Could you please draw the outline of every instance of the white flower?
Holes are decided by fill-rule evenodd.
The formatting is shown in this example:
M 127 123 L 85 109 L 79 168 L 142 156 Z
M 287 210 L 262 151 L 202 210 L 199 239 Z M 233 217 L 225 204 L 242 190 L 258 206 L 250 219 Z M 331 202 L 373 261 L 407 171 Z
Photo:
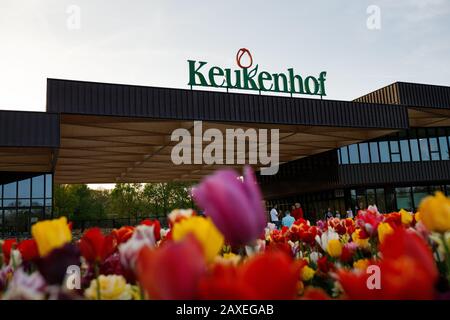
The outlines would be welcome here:
M 312 263 L 317 264 L 318 259 L 322 256 L 320 253 L 313 251 L 315 252 L 311 252 L 309 256 L 311 262 L 314 262 Z
M 247 256 L 251 257 L 252 256 L 260 252 L 263 252 L 265 249 L 265 241 L 260 239 L 258 239 L 257 241 L 256 239 L 256 243 L 254 246 L 250 246 L 246 245 L 245 248 Z
M 154 247 L 156 243 L 154 232 L 154 226 L 140 225 L 136 227 L 134 232 L 131 238 L 126 242 L 119 245 L 118 249 L 120 257 L 121 264 L 127 269 L 134 270 L 135 265 L 138 253 L 145 246 Z
M 322 234 L 319 238 L 319 235 L 316 235 L 315 239 L 317 243 L 321 246 L 321 248 L 325 251 L 327 250 L 328 242 L 331 240 L 336 239 L 334 240 L 339 240 L 339 236 L 338 233 L 335 232 L 333 228 L 328 228 L 328 230 L 327 231 L 322 233 Z
M 165 239 L 168 233 L 170 232 L 170 228 L 164 229 L 166 228 L 161 228 L 160 232 L 161 240 Z
M 274 223 L 273 223 L 268 222 L 267 224 L 267 228 L 271 231 L 272 231 L 278 228 L 277 227 Z
M 45 288 L 46 284 L 45 281 L 39 272 L 34 272 L 31 274 L 27 274 L 21 267 L 14 272 L 14 275 L 5 293 L 2 298 L 6 300 L 41 300 L 45 298 Z
M 183 217 L 188 218 L 192 216 L 194 214 L 194 210 L 190 209 L 174 209 L 168 216 L 168 218 L 173 224 L 178 218 Z
M 16 249 L 12 249 L 11 252 L 11 254 L 9 264 L 11 266 L 14 268 L 16 268 L 22 264 L 22 257 L 20 251 Z

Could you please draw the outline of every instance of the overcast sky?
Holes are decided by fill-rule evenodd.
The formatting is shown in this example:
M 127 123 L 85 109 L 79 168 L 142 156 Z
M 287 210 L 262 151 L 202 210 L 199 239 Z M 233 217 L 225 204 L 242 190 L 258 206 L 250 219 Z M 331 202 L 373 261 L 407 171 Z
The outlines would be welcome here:
M 406 81 L 450 85 L 450 0 L 391 0 L 269 1 L 163 1 L 87 0 L 83 1 L 43 0 L 0 0 L 0 109 L 31 110 L 45 111 L 46 81 L 47 77 L 118 83 L 183 88 L 187 88 L 188 74 L 187 59 L 201 59 L 224 67 L 235 66 L 234 56 L 240 47 L 249 48 L 260 68 L 273 72 L 282 72 L 292 66 L 298 73 L 316 75 L 323 70 L 327 71 L 327 92 L 330 99 L 349 100 L 396 81 Z M 367 24 L 368 17 L 367 8 L 371 5 L 379 6 L 381 15 L 381 29 L 368 29 Z M 80 9 L 80 26 L 74 29 L 74 12 L 72 5 Z

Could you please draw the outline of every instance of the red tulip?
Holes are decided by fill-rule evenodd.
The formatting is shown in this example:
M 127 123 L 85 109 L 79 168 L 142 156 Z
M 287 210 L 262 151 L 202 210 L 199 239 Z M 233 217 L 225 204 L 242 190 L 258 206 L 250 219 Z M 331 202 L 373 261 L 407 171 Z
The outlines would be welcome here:
M 5 239 L 3 243 L 2 248 L 4 259 L 4 263 L 7 264 L 8 264 L 10 259 L 11 251 L 17 244 L 17 239 L 13 238 L 9 239 Z
M 151 299 L 172 299 L 177 300 L 198 298 L 199 292 L 199 282 L 206 269 L 202 248 L 193 236 L 187 236 L 182 242 L 168 242 L 157 249 L 151 249 L 147 247 L 143 247 L 139 254 L 136 265 L 136 271 L 138 280 Z
M 431 251 L 420 237 L 401 228 L 397 228 L 392 234 L 387 235 L 380 249 L 382 259 L 377 265 L 380 270 L 380 289 L 369 289 L 367 283 L 369 279 L 367 279 L 375 273 L 369 272 L 361 272 L 357 273 L 343 270 L 338 271 L 337 276 L 348 298 L 353 299 L 433 299 L 435 295 L 435 291 L 434 287 L 437 280 L 438 274 Z
M 28 239 L 30 240 L 25 240 L 21 241 L 18 245 L 18 249 L 20 252 L 23 260 L 26 261 L 30 261 L 35 259 L 39 257 L 39 253 L 36 241 L 33 239 Z
M 211 274 L 203 278 L 200 285 L 201 291 L 201 297 L 207 299 L 251 299 L 262 300 L 285 299 L 292 299 L 296 297 L 297 293 L 297 287 L 300 275 L 301 263 L 293 261 L 289 256 L 282 252 L 278 251 L 268 251 L 263 254 L 255 256 L 239 267 L 227 266 L 215 266 Z
M 161 226 L 159 220 L 156 220 L 146 219 L 142 221 L 141 224 L 149 226 L 154 226 L 154 230 L 155 240 L 158 241 L 161 239 L 160 230 L 161 230 Z
M 88 262 L 92 263 L 96 262 L 101 263 L 110 255 L 115 251 L 117 245 L 117 241 L 113 235 L 104 236 L 102 232 L 99 228 L 92 228 L 87 230 L 79 242 L 79 247 L 82 255 Z
M 133 234 L 134 230 L 134 227 L 130 226 L 122 226 L 121 228 L 112 230 L 111 235 L 114 236 L 117 242 L 117 245 L 126 242 L 130 239 Z
M 240 279 L 240 271 L 237 267 L 232 265 L 217 264 L 213 266 L 210 274 L 202 279 L 200 283 L 200 294 L 202 299 L 217 300 L 248 300 L 253 298 L 253 289 Z

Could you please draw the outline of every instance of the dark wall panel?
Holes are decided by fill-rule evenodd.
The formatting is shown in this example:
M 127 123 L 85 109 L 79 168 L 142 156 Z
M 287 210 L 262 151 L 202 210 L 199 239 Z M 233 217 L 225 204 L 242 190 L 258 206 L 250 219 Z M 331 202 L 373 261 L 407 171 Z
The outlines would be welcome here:
M 192 120 L 227 121 L 255 122 L 266 123 L 336 126 L 349 127 L 394 128 L 402 129 L 408 127 L 408 117 L 406 108 L 399 106 L 327 100 L 296 98 L 247 94 L 191 90 L 121 85 L 52 79 L 48 79 L 47 88 L 47 110 L 52 112 L 63 113 L 124 116 Z
M 0 146 L 13 147 L 58 147 L 60 142 L 59 125 L 59 115 L 55 114 L 39 112 L 5 111 L 0 111 Z

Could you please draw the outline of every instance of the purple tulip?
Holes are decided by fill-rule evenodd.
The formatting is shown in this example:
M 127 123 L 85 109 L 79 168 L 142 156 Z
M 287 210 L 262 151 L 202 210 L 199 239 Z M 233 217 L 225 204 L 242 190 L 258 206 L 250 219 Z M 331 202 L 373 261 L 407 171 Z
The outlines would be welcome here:
M 255 175 L 250 167 L 246 167 L 244 171 L 244 181 L 240 180 L 238 175 L 235 171 L 227 169 L 217 171 L 216 173 L 205 178 L 193 191 L 193 196 L 197 204 L 205 211 L 205 215 L 211 217 L 214 223 L 231 245 L 240 245 L 249 244 L 263 234 L 266 223 L 266 218 L 263 206 L 261 193 L 256 181 Z

